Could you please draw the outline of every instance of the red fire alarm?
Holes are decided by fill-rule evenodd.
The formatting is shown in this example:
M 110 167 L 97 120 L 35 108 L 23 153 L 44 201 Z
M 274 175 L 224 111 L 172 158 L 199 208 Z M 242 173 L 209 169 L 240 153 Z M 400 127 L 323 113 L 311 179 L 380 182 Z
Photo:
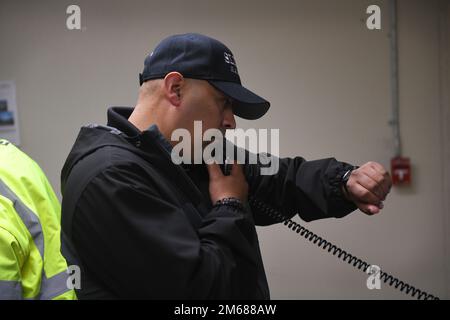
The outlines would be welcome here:
M 396 157 L 391 159 L 391 169 L 393 185 L 409 185 L 411 182 L 411 168 L 410 159 L 405 157 Z

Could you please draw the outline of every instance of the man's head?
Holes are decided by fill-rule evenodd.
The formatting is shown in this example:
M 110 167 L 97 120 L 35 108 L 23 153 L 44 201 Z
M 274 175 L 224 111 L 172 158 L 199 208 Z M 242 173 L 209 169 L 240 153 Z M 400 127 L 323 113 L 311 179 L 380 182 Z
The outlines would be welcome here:
M 141 88 L 137 107 L 129 121 L 136 121 L 138 114 L 142 119 L 144 106 L 151 111 L 152 123 L 156 123 L 166 137 L 170 137 L 171 131 L 178 128 L 187 128 L 192 134 L 195 119 L 202 121 L 203 130 L 214 128 L 224 130 L 235 127 L 234 115 L 247 119 L 256 119 L 264 115 L 270 106 L 269 102 L 248 90 L 242 86 L 235 60 L 232 53 L 224 44 L 207 36 L 191 33 L 171 36 L 161 41 L 153 51 L 145 60 L 144 69 L 140 77 Z
M 226 129 L 233 129 L 236 125 L 233 110 L 233 100 L 215 88 L 204 80 L 186 78 L 178 72 L 171 72 L 162 79 L 149 80 L 141 86 L 138 102 L 138 106 L 147 106 L 147 110 L 151 111 L 152 122 L 157 124 L 162 133 L 169 138 L 173 130 L 180 128 L 187 129 L 192 135 L 194 131 L 194 121 L 202 121 L 202 126 L 203 132 L 211 128 L 220 129 L 224 134 Z

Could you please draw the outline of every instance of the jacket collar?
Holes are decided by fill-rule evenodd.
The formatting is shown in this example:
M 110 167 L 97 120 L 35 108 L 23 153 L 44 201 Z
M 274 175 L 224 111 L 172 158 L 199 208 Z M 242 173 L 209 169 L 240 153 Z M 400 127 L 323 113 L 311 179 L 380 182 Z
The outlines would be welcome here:
M 131 115 L 134 109 L 130 107 L 110 107 L 107 112 L 107 125 L 115 128 L 121 131 L 130 137 L 136 137 L 141 133 L 139 129 L 132 124 L 128 119 Z
M 127 136 L 131 138 L 138 138 L 142 133 L 139 129 L 130 122 L 128 120 L 132 113 L 135 108 L 127 107 L 110 107 L 107 112 L 108 126 L 115 128 L 119 130 Z M 162 134 L 156 124 L 152 124 L 145 132 L 149 132 L 152 137 L 170 154 L 172 150 L 172 146 Z

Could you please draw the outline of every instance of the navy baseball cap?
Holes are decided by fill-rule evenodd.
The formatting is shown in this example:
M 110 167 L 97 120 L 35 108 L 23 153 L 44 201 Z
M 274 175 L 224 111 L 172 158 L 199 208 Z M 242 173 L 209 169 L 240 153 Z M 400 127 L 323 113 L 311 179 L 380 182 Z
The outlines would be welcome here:
M 269 109 L 271 103 L 242 86 L 236 63 L 232 53 L 226 46 L 217 40 L 200 34 L 192 33 L 169 36 L 161 41 L 153 51 L 145 59 L 143 72 L 139 76 L 140 84 L 152 79 L 159 79 L 163 78 L 170 72 L 177 71 L 187 78 L 201 79 L 207 81 L 215 88 L 234 100 L 233 107 L 234 114 L 245 119 L 253 120 L 262 117 Z

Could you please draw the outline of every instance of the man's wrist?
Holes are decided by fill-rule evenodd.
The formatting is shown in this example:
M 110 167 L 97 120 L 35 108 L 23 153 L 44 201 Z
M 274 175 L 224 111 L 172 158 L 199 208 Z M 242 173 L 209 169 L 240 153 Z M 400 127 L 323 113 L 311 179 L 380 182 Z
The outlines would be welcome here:
M 348 181 L 350 178 L 352 172 L 358 168 L 359 168 L 358 166 L 354 166 L 354 167 L 346 171 L 343 175 L 341 181 L 341 185 L 342 191 L 347 200 L 351 201 L 350 193 L 349 192 L 347 186 Z

